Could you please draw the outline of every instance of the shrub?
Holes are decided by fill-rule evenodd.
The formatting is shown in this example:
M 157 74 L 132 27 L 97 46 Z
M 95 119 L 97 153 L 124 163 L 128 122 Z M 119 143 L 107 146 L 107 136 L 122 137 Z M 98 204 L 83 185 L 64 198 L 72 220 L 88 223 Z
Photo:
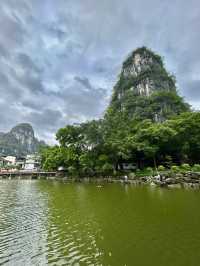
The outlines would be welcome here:
M 140 176 L 141 172 L 141 170 L 139 169 L 136 170 L 136 175 L 139 176 Z
M 182 164 L 181 166 L 181 170 L 186 171 L 190 171 L 191 170 L 191 166 L 188 164 Z
M 172 172 L 176 173 L 180 172 L 180 168 L 177 166 L 172 166 L 171 169 Z
M 194 164 L 194 166 L 192 168 L 193 171 L 196 172 L 200 172 L 200 164 Z
M 82 170 L 81 174 L 82 173 L 83 175 L 87 175 L 92 176 L 94 175 L 94 172 L 92 168 L 88 167 L 83 167 Z
M 146 169 L 146 173 L 147 171 L 151 176 L 153 173 L 153 168 L 151 167 L 147 167 Z
M 153 169 L 150 167 L 148 167 L 141 170 L 139 169 L 136 170 L 136 174 L 139 178 L 140 177 L 148 176 L 153 174 Z
M 130 172 L 132 173 L 129 173 L 129 178 L 133 180 L 133 178 L 134 180 L 136 176 L 134 172 Z
M 108 174 L 113 172 L 113 165 L 109 163 L 105 163 L 102 168 L 102 170 L 104 174 Z
M 75 167 L 73 166 L 71 166 L 67 168 L 70 175 L 75 176 L 77 175 L 77 171 Z
M 158 171 L 165 171 L 165 167 L 163 165 L 159 165 L 158 167 Z

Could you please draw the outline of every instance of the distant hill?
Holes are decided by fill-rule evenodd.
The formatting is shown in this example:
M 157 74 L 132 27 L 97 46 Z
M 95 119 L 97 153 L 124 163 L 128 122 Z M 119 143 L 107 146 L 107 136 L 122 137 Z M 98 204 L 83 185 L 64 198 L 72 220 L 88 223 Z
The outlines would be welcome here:
M 150 119 L 156 122 L 161 122 L 173 116 L 190 110 L 189 105 L 177 94 L 175 77 L 169 74 L 165 68 L 161 57 L 145 47 L 137 49 L 130 54 L 123 64 L 119 79 L 114 87 L 112 100 L 108 111 L 112 111 L 112 115 L 121 112 L 126 113 L 131 118 L 142 120 L 145 119 Z
M 46 145 L 44 141 L 39 141 L 35 136 L 34 131 L 31 125 L 27 123 L 17 124 L 14 128 L 12 128 L 10 132 L 6 133 L 4 133 L 0 132 L 0 155 L 6 155 L 21 156 L 25 156 L 25 155 L 37 152 L 41 146 L 46 146 Z

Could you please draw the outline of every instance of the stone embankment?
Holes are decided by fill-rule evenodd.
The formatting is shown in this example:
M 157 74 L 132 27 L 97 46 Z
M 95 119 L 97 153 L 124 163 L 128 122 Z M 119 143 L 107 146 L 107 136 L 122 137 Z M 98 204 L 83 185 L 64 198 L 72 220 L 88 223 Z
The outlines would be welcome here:
M 184 173 L 161 173 L 155 176 L 151 176 L 143 177 L 141 179 L 142 182 L 147 183 L 151 185 L 154 185 L 162 187 L 177 188 L 182 188 L 180 187 L 187 188 L 200 188 L 200 171 L 199 173 L 195 172 L 186 172 Z
M 140 185 L 145 184 L 153 186 L 165 187 L 172 188 L 200 188 L 200 172 L 198 173 L 194 172 L 176 173 L 168 173 L 164 172 L 166 173 L 161 173 L 155 176 L 149 176 L 129 178 L 127 176 L 123 176 L 116 178 L 111 177 L 97 178 L 69 178 L 65 177 L 63 180 L 71 182 L 72 181 L 76 182 L 97 183 L 101 184 L 106 183 L 116 183 L 129 184 Z
M 143 185 L 147 185 L 163 187 L 174 188 L 200 188 L 200 172 L 198 173 L 194 172 L 176 173 L 168 173 L 164 172 L 154 176 L 149 176 L 139 177 L 135 176 L 134 178 L 128 178 L 128 176 L 112 177 L 87 177 L 75 178 L 64 176 L 66 177 L 57 177 L 56 180 L 61 180 L 67 182 L 94 183 L 100 185 L 101 185 L 105 183 L 119 183 L 124 184 Z

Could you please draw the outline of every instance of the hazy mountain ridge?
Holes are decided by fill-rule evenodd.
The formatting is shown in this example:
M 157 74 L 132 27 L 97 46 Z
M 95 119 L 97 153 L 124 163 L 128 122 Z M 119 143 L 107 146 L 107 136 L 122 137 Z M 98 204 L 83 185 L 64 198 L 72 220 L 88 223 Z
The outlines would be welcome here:
M 44 141 L 39 141 L 35 136 L 34 130 L 33 129 L 31 125 L 27 123 L 23 123 L 17 125 L 10 130 L 10 132 L 6 133 L 0 133 L 0 154 L 3 155 L 26 156 L 25 155 L 33 153 L 38 152 L 38 151 L 41 145 L 42 146 L 46 145 Z

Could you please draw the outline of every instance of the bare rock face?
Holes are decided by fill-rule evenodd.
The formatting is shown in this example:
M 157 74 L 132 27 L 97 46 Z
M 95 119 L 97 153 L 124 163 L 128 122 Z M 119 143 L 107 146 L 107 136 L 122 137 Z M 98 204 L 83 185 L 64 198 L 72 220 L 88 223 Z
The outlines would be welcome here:
M 183 111 L 187 111 L 189 108 L 177 94 L 175 78 L 166 71 L 161 57 L 145 47 L 142 47 L 132 52 L 124 62 L 122 68 L 118 81 L 114 87 L 113 96 L 109 107 L 115 112 L 125 112 L 137 119 L 141 118 L 142 119 L 146 118 L 154 120 L 156 122 L 161 122 L 173 114 L 177 114 Z
M 35 138 L 33 129 L 31 125 L 29 124 L 19 124 L 10 131 L 10 135 L 11 133 L 17 140 L 20 144 L 21 145 L 25 147 L 29 152 L 34 151 L 35 148 L 34 147 L 36 143 L 37 142 Z
M 123 64 L 122 70 L 120 75 L 120 79 L 130 81 L 127 87 L 121 89 L 122 91 L 129 90 L 133 91 L 136 95 L 149 96 L 154 92 L 164 89 L 166 91 L 176 90 L 175 82 L 174 78 L 168 74 L 163 65 L 161 57 L 155 54 L 146 48 L 143 47 L 136 50 L 131 54 Z
M 45 144 L 46 143 L 40 141 L 39 142 L 37 138 L 35 138 L 34 131 L 31 125 L 26 123 L 23 123 L 18 125 L 11 129 L 11 131 L 7 133 L 2 133 L 0 136 L 0 153 L 3 155 L 10 155 L 21 156 L 37 152 L 38 151 L 40 146 Z
M 146 70 L 150 69 L 150 67 L 153 62 L 153 58 L 151 57 L 147 57 L 146 52 L 145 50 L 142 54 L 140 52 L 132 54 L 130 57 L 126 63 L 125 61 L 125 66 L 122 70 L 122 72 L 125 78 L 126 77 L 134 76 L 136 77 L 142 72 L 146 71 Z M 127 62 L 127 66 L 126 64 Z

